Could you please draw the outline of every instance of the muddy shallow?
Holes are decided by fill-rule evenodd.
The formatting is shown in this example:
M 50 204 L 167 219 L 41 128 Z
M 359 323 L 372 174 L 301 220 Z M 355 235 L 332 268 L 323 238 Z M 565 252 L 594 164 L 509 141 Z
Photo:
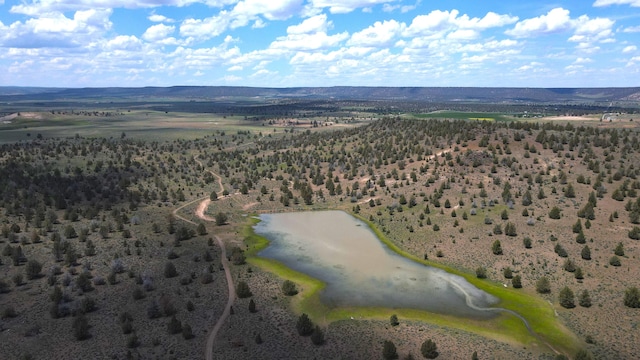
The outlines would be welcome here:
M 368 225 L 342 211 L 306 212 L 270 214 L 260 215 L 261 222 L 254 227 L 256 233 L 265 237 L 272 243 L 257 255 L 280 261 L 289 267 L 323 281 L 327 284 L 320 297 L 324 304 L 335 307 L 346 306 L 368 306 L 392 308 L 411 308 L 452 315 L 475 318 L 488 318 L 496 315 L 479 309 L 497 303 L 498 299 L 478 289 L 459 276 L 450 274 L 442 270 L 420 264 L 396 254 L 378 239 Z

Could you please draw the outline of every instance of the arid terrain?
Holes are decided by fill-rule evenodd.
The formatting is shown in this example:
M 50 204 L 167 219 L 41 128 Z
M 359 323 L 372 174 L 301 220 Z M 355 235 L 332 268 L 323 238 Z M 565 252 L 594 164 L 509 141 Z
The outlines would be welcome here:
M 413 106 L 392 116 L 377 108 L 328 106 L 306 111 L 298 104 L 291 114 L 251 118 L 242 114 L 167 113 L 153 110 L 115 111 L 110 116 L 37 109 L 4 115 L 8 122 L 0 150 L 0 250 L 0 358 L 218 359 L 381 359 L 385 340 L 394 343 L 400 358 L 421 358 L 420 345 L 429 338 L 436 343 L 441 359 L 467 359 L 476 351 L 479 359 L 553 359 L 563 354 L 572 359 L 579 351 L 595 359 L 630 359 L 640 353 L 639 309 L 625 306 L 625 293 L 639 286 L 640 265 L 639 131 L 630 113 L 607 123 L 598 110 L 578 116 L 476 120 L 466 120 L 457 113 L 443 113 L 441 118 L 417 116 Z M 553 347 L 553 329 L 538 328 L 544 341 L 534 341 L 519 324 L 514 338 L 489 330 L 502 323 L 488 323 L 486 332 L 474 330 L 478 322 L 452 319 L 451 327 L 424 314 L 400 317 L 398 326 L 392 326 L 388 317 L 402 309 L 345 309 L 342 316 L 312 312 L 311 320 L 324 332 L 324 344 L 314 344 L 308 336 L 300 336 L 296 325 L 302 312 L 308 311 L 313 285 L 256 258 L 250 227 L 255 214 L 271 212 L 340 209 L 366 220 L 381 236 L 407 254 L 483 279 L 477 281 L 543 301 L 558 325 L 557 333 L 576 340 L 574 344 Z M 299 294 L 283 295 L 283 281 L 292 278 Z M 517 309 L 526 318 L 535 319 L 538 309 Z M 89 123 L 104 127 L 107 136 L 95 135 Z M 548 280 L 548 291 L 537 291 L 540 278 Z M 575 306 L 565 306 L 567 287 Z M 522 287 L 514 289 L 514 277 L 519 277 Z M 495 119 L 495 114 L 466 116 Z M 242 293 L 246 284 L 251 296 Z

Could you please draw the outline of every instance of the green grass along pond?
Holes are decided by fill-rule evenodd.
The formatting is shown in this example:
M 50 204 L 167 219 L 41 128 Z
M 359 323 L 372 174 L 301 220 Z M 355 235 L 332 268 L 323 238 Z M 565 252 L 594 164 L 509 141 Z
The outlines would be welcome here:
M 298 309 L 329 321 L 356 315 L 371 318 L 383 318 L 394 312 L 401 316 L 462 329 L 490 337 L 528 345 L 549 346 L 556 350 L 572 353 L 580 346 L 578 341 L 554 316 L 553 309 L 545 301 L 487 281 L 480 281 L 467 274 L 435 264 L 422 261 L 411 255 L 403 252 L 371 229 L 367 223 L 341 211 L 314 211 L 289 213 L 263 214 L 255 221 L 248 237 L 250 262 L 274 273 L 302 284 L 309 292 L 299 295 Z

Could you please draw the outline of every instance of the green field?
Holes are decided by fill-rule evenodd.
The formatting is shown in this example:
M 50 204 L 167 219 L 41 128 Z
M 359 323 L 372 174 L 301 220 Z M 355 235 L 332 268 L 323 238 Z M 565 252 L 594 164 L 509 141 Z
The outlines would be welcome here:
M 444 110 L 442 111 L 437 111 L 428 113 L 416 114 L 412 114 L 412 118 L 427 119 L 453 119 L 466 120 L 489 121 L 511 121 L 516 119 L 515 117 L 501 113 L 477 112 L 472 112 L 450 111 Z

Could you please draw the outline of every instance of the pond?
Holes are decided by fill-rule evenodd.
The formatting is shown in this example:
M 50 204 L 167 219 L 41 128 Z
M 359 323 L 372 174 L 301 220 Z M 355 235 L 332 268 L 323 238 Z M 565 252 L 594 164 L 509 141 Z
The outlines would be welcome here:
M 474 318 L 489 318 L 496 315 L 495 309 L 483 309 L 498 302 L 497 298 L 477 288 L 460 276 L 451 274 L 443 270 L 421 264 L 401 256 L 391 250 L 381 242 L 367 224 L 342 211 L 318 211 L 310 212 L 267 214 L 260 215 L 260 221 L 254 228 L 254 232 L 270 240 L 270 245 L 260 252 L 259 256 L 280 261 L 290 268 L 326 282 L 326 286 L 320 294 L 321 301 L 331 307 L 374 307 L 419 309 L 443 314 Z

